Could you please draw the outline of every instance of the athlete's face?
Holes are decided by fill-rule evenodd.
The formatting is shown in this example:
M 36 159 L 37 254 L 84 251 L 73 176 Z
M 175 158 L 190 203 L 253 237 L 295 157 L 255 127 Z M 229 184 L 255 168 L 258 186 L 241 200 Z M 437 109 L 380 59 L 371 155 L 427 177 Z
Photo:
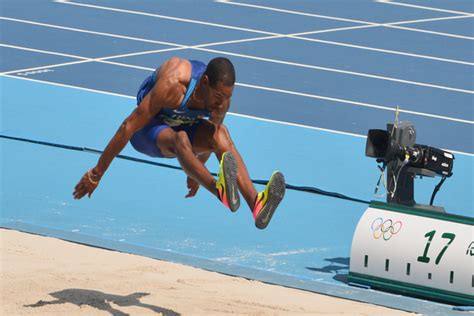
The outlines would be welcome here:
M 229 100 L 232 96 L 234 85 L 228 86 L 225 85 L 221 82 L 217 82 L 213 88 L 208 82 L 205 86 L 206 86 L 204 99 L 207 109 L 211 111 L 218 109 L 223 106 L 227 100 Z

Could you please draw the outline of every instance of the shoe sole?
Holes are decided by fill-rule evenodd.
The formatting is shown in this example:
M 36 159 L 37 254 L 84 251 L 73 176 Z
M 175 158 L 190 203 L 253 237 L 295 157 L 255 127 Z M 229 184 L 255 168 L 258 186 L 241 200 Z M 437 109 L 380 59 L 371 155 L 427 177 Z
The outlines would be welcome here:
M 260 212 L 256 219 L 255 224 L 257 228 L 261 229 L 265 229 L 269 223 L 276 209 L 282 200 L 284 196 L 285 192 L 285 180 L 283 174 L 277 171 L 273 176 L 272 182 L 269 188 L 268 193 L 267 204 Z
M 240 206 L 240 198 L 238 190 L 237 177 L 237 163 L 232 153 L 228 151 L 224 156 L 223 164 L 224 176 L 226 191 L 227 201 L 229 205 L 230 210 L 235 213 Z

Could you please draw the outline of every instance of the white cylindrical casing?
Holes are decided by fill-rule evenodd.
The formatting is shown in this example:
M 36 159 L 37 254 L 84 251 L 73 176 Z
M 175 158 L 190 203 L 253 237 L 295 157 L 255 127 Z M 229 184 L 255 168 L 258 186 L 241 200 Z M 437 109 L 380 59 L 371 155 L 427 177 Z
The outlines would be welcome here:
M 474 219 L 445 213 L 376 202 L 373 202 L 360 219 L 353 237 L 351 252 L 349 281 L 354 282 L 430 298 L 440 299 L 446 301 L 465 304 L 474 303 Z

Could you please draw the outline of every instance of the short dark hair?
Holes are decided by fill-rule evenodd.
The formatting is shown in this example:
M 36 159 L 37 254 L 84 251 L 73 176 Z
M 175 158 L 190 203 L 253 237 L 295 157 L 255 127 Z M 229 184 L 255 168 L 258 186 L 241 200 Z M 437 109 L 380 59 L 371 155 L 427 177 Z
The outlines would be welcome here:
M 222 57 L 218 57 L 213 59 L 208 63 L 207 68 L 204 74 L 208 76 L 210 85 L 214 88 L 218 82 L 222 82 L 226 86 L 230 86 L 234 85 L 235 81 L 235 71 L 234 67 L 232 63 L 229 59 Z

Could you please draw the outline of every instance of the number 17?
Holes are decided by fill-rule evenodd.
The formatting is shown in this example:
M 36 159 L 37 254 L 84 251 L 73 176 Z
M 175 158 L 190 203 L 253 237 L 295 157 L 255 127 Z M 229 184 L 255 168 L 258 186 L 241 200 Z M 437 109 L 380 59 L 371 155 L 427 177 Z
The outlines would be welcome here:
M 425 235 L 428 239 L 424 250 L 423 255 L 418 257 L 417 261 L 425 263 L 429 263 L 430 259 L 427 255 L 430 246 L 435 234 L 436 234 L 436 230 L 434 230 L 425 234 Z M 441 238 L 446 239 L 450 239 L 440 252 L 437 257 L 434 264 L 438 265 L 442 257 L 451 243 L 452 243 L 455 238 L 455 234 L 451 233 L 443 233 L 441 237 Z

